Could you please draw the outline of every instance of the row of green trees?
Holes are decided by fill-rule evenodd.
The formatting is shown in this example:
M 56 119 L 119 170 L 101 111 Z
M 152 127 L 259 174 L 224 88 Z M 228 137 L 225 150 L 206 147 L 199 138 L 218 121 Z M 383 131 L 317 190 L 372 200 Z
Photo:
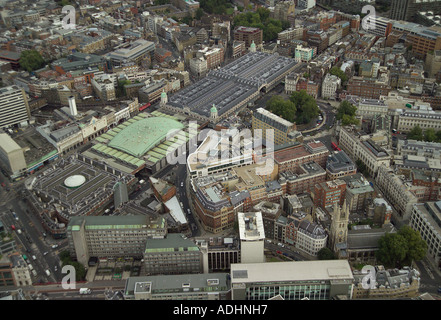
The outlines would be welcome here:
M 228 9 L 233 8 L 232 3 L 226 0 L 201 0 L 199 1 L 200 5 L 200 9 L 201 8 L 206 12 L 210 14 L 227 14 Z
M 76 281 L 83 281 L 85 278 L 86 274 L 86 270 L 84 266 L 80 263 L 71 259 L 70 254 L 68 250 L 67 250 L 60 252 L 59 256 L 62 263 L 62 268 L 66 265 L 70 265 L 74 267 L 75 271 Z
M 427 244 L 421 237 L 419 233 L 408 226 L 404 226 L 394 233 L 387 233 L 379 239 L 379 248 L 376 254 L 377 262 L 389 268 L 401 268 L 405 266 L 410 266 L 415 261 L 423 259 L 427 252 Z M 332 250 L 328 248 L 322 248 L 318 253 L 318 260 L 331 260 L 337 258 Z
M 436 129 L 430 128 L 426 129 L 424 133 L 421 127 L 417 125 L 407 134 L 407 138 L 410 139 L 421 141 L 434 142 L 441 142 L 441 130 L 437 131 L 434 130 Z
M 342 125 L 350 125 L 352 124 L 357 125 L 359 124 L 359 120 L 355 117 L 357 108 L 349 102 L 345 100 L 346 101 L 342 101 L 337 109 L 336 119 L 338 120 L 342 120 Z
M 342 85 L 348 81 L 348 75 L 338 67 L 336 66 L 335 66 L 330 69 L 330 73 L 331 75 L 335 75 L 341 79 Z
M 419 261 L 425 257 L 427 250 L 427 243 L 421 238 L 420 234 L 409 226 L 404 226 L 395 233 L 387 233 L 379 239 L 379 249 L 377 252 L 377 259 L 384 265 L 392 268 L 396 267 L 400 268 L 404 266 L 410 266 L 413 261 Z
M 38 51 L 34 50 L 26 50 L 21 53 L 19 61 L 20 67 L 29 72 L 40 69 L 40 68 L 44 67 L 45 63 L 45 62 L 41 55 Z
M 277 34 L 286 29 L 290 27 L 290 23 L 287 21 L 281 21 L 276 19 L 270 18 L 270 12 L 268 9 L 261 7 L 256 10 L 256 12 L 248 12 L 239 14 L 235 16 L 233 22 L 234 26 L 241 26 L 259 28 L 263 30 L 263 41 L 269 41 L 273 40 L 277 38 Z
M 268 110 L 277 115 L 291 122 L 295 122 L 297 124 L 304 124 L 308 123 L 319 115 L 319 109 L 315 100 L 312 96 L 308 95 L 305 90 L 303 90 L 294 92 L 287 100 L 280 96 L 274 96 L 270 99 L 268 101 L 266 106 Z

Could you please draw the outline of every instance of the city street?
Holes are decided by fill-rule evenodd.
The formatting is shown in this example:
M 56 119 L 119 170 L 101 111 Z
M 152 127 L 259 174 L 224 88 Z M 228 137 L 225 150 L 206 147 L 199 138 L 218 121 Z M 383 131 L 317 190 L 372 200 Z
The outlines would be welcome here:
M 21 192 L 23 185 L 22 181 L 11 184 L 9 194 L 6 201 L 1 202 L 0 209 L 0 216 L 2 220 L 9 232 L 13 232 L 16 242 L 18 250 L 27 256 L 29 262 L 36 271 L 37 276 L 32 275 L 33 281 L 42 283 L 59 281 L 61 273 L 60 266 L 60 261 L 57 254 L 68 244 L 66 240 L 56 241 L 49 237 L 45 237 L 43 227 L 35 215 L 31 214 L 24 201 Z M 50 276 L 46 275 L 45 270 L 50 270 Z M 51 246 L 58 243 L 58 247 L 54 249 Z M 6 179 L 1 173 L 0 180 Z M 13 224 L 15 228 L 15 232 L 10 228 Z M 35 259 L 31 258 L 35 255 Z M 57 271 L 54 270 L 57 266 Z

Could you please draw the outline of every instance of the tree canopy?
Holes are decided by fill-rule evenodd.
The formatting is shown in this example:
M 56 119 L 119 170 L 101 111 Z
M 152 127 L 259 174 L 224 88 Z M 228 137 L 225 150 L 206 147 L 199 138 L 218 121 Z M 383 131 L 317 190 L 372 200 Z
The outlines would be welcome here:
M 305 124 L 310 122 L 311 120 L 319 115 L 319 109 L 313 97 L 307 94 L 305 90 L 304 90 L 294 92 L 287 101 L 282 96 L 273 96 L 267 103 L 267 109 L 273 113 L 291 122 L 294 122 L 298 124 Z
M 131 82 L 130 80 L 118 80 L 116 90 L 116 97 L 118 98 L 123 97 L 127 94 L 126 93 L 124 86 L 132 83 Z
M 333 251 L 330 249 L 326 247 L 320 249 L 317 254 L 318 260 L 332 260 L 336 259 L 336 257 Z
M 38 51 L 34 50 L 27 50 L 22 52 L 20 56 L 19 63 L 21 67 L 29 72 L 42 68 L 45 64 L 45 62 L 41 55 Z
M 379 239 L 379 249 L 377 252 L 377 259 L 386 266 L 391 267 L 402 267 L 406 265 L 410 265 L 413 261 L 421 260 L 425 256 L 427 249 L 427 244 L 421 237 L 419 233 L 408 226 L 404 226 L 396 233 L 388 233 Z
M 342 71 L 339 67 L 335 66 L 330 69 L 330 73 L 331 75 L 335 75 L 341 79 L 342 84 L 348 80 L 348 77 L 346 73 Z
M 227 13 L 227 9 L 232 7 L 232 5 L 229 1 L 225 0 L 201 0 L 199 1 L 200 5 L 200 9 L 201 8 L 206 12 L 210 14 L 225 14 Z
M 308 123 L 319 115 L 320 111 L 317 105 L 316 101 L 311 95 L 307 94 L 305 90 L 299 91 L 294 91 L 290 97 L 290 101 L 292 101 L 296 107 L 296 124 L 304 124 Z
M 410 139 L 420 141 L 434 142 L 441 143 L 441 130 L 435 131 L 435 129 L 431 128 L 426 129 L 423 133 L 423 131 L 421 127 L 417 125 L 417 126 L 413 127 L 411 131 L 407 134 L 407 138 Z
M 342 124 L 345 125 L 355 124 L 355 125 L 359 124 L 359 121 L 355 116 L 357 108 L 349 102 L 345 100 L 341 102 L 337 110 L 336 119 L 338 120 L 342 120 Z
M 66 251 L 62 251 L 59 255 L 60 259 L 62 262 L 62 268 L 66 265 L 70 265 L 74 267 L 75 271 L 76 282 L 77 281 L 83 281 L 86 275 L 86 270 L 84 266 L 80 263 L 77 261 L 72 261 L 68 250 L 64 250 Z
M 241 26 L 259 28 L 263 30 L 263 41 L 270 41 L 276 39 L 278 33 L 286 29 L 290 26 L 289 22 L 277 20 L 270 17 L 270 12 L 267 8 L 260 7 L 254 12 L 248 12 L 239 14 L 235 16 L 233 21 L 235 26 Z
M 423 133 L 422 128 L 417 125 L 408 133 L 407 137 L 408 139 L 412 139 L 421 141 L 425 138 L 424 137 Z
M 267 109 L 273 113 L 291 122 L 295 122 L 296 116 L 296 112 L 297 110 L 295 105 L 292 101 L 283 99 L 281 96 L 273 96 L 267 103 Z

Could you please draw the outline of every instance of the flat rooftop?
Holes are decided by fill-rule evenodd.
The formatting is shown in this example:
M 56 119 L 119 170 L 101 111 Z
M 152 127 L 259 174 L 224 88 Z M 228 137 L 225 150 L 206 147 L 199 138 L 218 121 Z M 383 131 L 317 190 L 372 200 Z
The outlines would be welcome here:
M 344 280 L 353 281 L 353 275 L 349 264 L 347 260 L 323 260 L 319 261 L 300 261 L 290 262 L 286 261 L 282 262 L 258 263 L 246 264 L 231 264 L 231 278 L 232 284 L 237 283 L 282 282 L 301 281 Z
M 122 216 L 90 216 L 72 217 L 67 228 L 78 229 L 82 224 L 85 220 L 85 228 L 90 230 L 99 229 L 124 229 L 128 228 L 133 229 L 137 228 L 140 229 L 149 227 L 150 228 L 164 228 L 165 224 L 165 220 L 163 218 L 155 219 L 145 215 L 126 215 Z
M 60 214 L 65 216 L 69 221 L 71 216 L 81 215 L 103 202 L 114 193 L 114 186 L 119 182 L 129 183 L 135 176 L 116 171 L 114 175 L 78 158 L 70 158 L 68 159 L 63 159 L 54 167 L 50 167 L 36 177 L 32 190 L 43 198 L 47 199 L 46 201 L 56 206 L 60 206 L 58 210 Z M 78 175 L 85 177 L 84 183 L 73 188 L 65 185 L 66 178 Z
M 168 105 L 180 109 L 188 108 L 192 112 L 199 114 L 205 117 L 210 117 L 210 110 L 214 103 L 218 111 L 218 116 L 221 116 L 235 106 L 241 103 L 252 95 L 257 93 L 262 86 L 271 83 L 278 77 L 284 73 L 293 69 L 298 64 L 295 60 L 275 54 L 270 54 L 259 52 L 253 52 L 247 54 L 218 70 L 211 71 L 206 77 L 191 85 L 181 90 L 169 98 Z
M 36 129 L 32 127 L 28 127 L 24 132 L 17 135 L 13 135 L 13 138 L 18 145 L 23 149 L 26 162 L 28 168 L 31 168 L 50 158 L 54 156 L 58 153 L 57 149 L 44 138 Z
M 179 234 L 175 234 L 169 233 L 166 238 L 160 239 L 147 239 L 145 253 L 165 252 L 184 251 L 199 251 L 199 247 L 190 239 L 184 239 L 183 235 Z
M 299 158 L 305 157 L 312 154 L 302 145 L 300 145 L 292 148 L 288 148 L 283 150 L 274 152 L 274 158 L 277 163 L 281 163 Z
M 190 292 L 207 292 L 228 291 L 229 287 L 228 281 L 229 273 L 210 273 L 208 274 L 195 274 L 173 275 L 159 275 L 149 276 L 129 277 L 126 282 L 125 289 L 125 295 L 131 295 L 137 293 L 141 293 L 164 294 L 164 292 L 170 292 L 181 293 L 185 291 Z

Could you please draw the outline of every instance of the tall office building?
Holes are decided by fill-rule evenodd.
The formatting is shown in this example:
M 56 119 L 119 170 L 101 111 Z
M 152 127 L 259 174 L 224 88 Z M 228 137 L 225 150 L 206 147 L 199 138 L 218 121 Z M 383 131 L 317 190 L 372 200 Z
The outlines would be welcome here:
M 4 87 L 5 88 L 0 88 L 0 128 L 4 128 L 9 126 L 16 125 L 29 120 L 30 116 L 30 109 L 28 103 L 27 97 L 24 90 L 15 85 Z
M 147 239 L 144 254 L 144 269 L 146 274 L 153 275 L 187 274 L 198 273 L 203 273 L 202 253 L 200 249 L 192 240 L 184 238 L 184 236 L 180 234 L 169 234 L 164 239 Z
M 389 18 L 396 20 L 400 20 L 411 21 L 415 20 L 416 16 L 418 12 L 430 11 L 438 13 L 441 8 L 441 0 L 392 0 L 391 3 L 390 14 Z
M 413 205 L 410 221 L 410 227 L 420 233 L 422 238 L 427 244 L 427 256 L 436 266 L 441 267 L 441 201 L 434 202 L 418 203 Z
M 264 231 L 264 226 L 261 212 L 252 212 L 244 213 L 238 212 L 238 219 L 239 229 L 241 244 L 241 263 L 258 263 L 265 262 L 264 247 L 265 234 Z
M 390 15 L 389 18 L 396 20 L 404 20 L 409 21 L 413 13 L 412 12 L 411 8 L 414 1 L 412 0 L 392 0 L 391 3 Z
M 147 240 L 152 238 L 156 239 L 165 237 L 167 233 L 167 228 L 165 219 L 161 217 L 155 219 L 151 219 L 147 216 L 142 215 L 136 216 L 82 216 L 72 217 L 68 225 L 67 237 L 71 256 L 76 258 L 82 265 L 87 265 L 90 257 L 99 258 L 134 257 L 143 257 L 144 252 Z

